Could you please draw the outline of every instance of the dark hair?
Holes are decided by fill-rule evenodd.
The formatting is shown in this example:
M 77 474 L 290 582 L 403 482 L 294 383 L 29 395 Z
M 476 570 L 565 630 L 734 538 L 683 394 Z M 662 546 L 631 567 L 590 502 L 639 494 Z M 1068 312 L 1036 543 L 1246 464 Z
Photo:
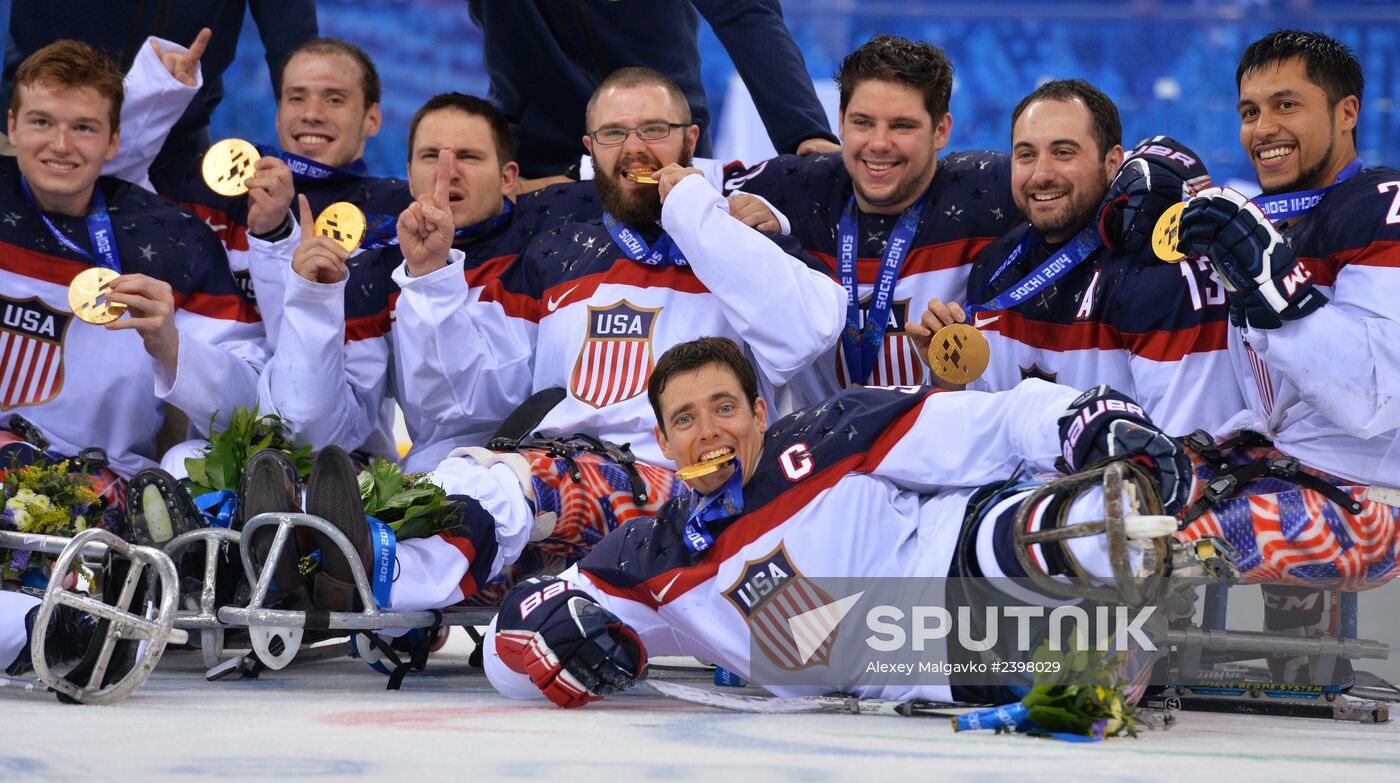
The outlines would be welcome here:
M 925 107 L 935 125 L 947 114 L 953 83 L 953 66 L 943 50 L 928 43 L 916 42 L 896 36 L 882 34 L 876 36 L 844 58 L 835 79 L 839 89 L 839 108 L 844 113 L 857 86 L 867 80 L 899 82 L 923 93 Z
M 1241 57 L 1236 72 L 1237 91 L 1245 75 L 1268 66 L 1276 66 L 1289 59 L 1299 58 L 1303 60 L 1308 80 L 1323 89 L 1333 110 L 1344 97 L 1355 95 L 1360 105 L 1363 96 L 1365 80 L 1360 63 L 1352 50 L 1344 44 L 1321 33 L 1289 29 L 1278 29 L 1252 43 Z M 1355 144 L 1357 130 L 1353 128 L 1353 140 Z
M 586 130 L 593 130 L 595 108 L 600 96 L 607 90 L 615 88 L 622 89 L 653 85 L 662 87 L 667 92 L 680 113 L 680 123 L 691 124 L 692 118 L 689 103 L 684 93 L 674 81 L 660 72 L 651 68 L 635 66 L 618 69 L 607 76 L 594 92 L 587 103 L 585 119 Z
M 277 96 L 280 102 L 282 85 L 282 75 L 293 58 L 302 53 L 313 53 L 344 56 L 357 63 L 361 71 L 361 84 L 364 95 L 366 109 L 380 103 L 382 96 L 382 87 L 379 75 L 371 58 L 361 48 L 344 40 L 333 38 L 316 38 L 300 44 L 290 51 L 283 60 L 277 75 Z
M 21 63 L 15 74 L 9 110 L 18 118 L 21 99 L 21 87 L 44 84 L 63 89 L 89 87 L 110 101 L 109 118 L 110 130 L 113 134 L 119 129 L 121 108 L 124 100 L 123 74 L 110 58 L 87 44 L 67 39 L 54 42 L 34 52 Z
M 480 117 L 486 121 L 491 131 L 495 147 L 499 165 L 503 165 L 514 160 L 514 141 L 508 122 L 503 114 L 491 103 L 481 98 L 456 92 L 449 92 L 433 96 L 417 111 L 411 120 L 408 139 L 408 158 L 412 160 L 416 133 L 421 122 L 426 115 L 443 110 L 455 110 L 471 116 Z
M 1091 116 L 1093 134 L 1099 149 L 1100 160 L 1104 160 L 1112 148 L 1121 144 L 1122 134 L 1121 120 L 1116 105 L 1107 95 L 1086 81 L 1078 79 L 1048 81 L 1022 99 L 1011 113 L 1012 131 L 1020 116 L 1031 104 L 1046 100 L 1069 102 L 1078 99 L 1084 103 Z
M 684 372 L 696 370 L 711 363 L 718 364 L 731 370 L 738 380 L 747 402 L 752 410 L 758 397 L 758 382 L 755 368 L 737 343 L 726 337 L 704 337 L 675 345 L 663 353 L 655 365 L 648 383 L 648 398 L 659 426 L 664 433 L 666 426 L 661 411 L 660 397 L 671 377 Z

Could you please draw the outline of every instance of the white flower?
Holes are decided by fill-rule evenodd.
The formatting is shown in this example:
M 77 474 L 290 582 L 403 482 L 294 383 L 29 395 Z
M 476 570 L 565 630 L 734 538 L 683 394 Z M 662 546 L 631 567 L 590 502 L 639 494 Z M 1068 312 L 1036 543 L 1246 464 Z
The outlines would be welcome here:
M 20 532 L 28 532 L 28 527 L 31 520 L 30 515 L 22 503 L 14 506 L 15 501 L 13 499 L 7 503 L 7 509 L 12 512 L 14 522 Z
M 75 531 L 80 532 L 87 529 L 88 525 L 87 521 L 83 515 L 78 515 L 74 520 Z

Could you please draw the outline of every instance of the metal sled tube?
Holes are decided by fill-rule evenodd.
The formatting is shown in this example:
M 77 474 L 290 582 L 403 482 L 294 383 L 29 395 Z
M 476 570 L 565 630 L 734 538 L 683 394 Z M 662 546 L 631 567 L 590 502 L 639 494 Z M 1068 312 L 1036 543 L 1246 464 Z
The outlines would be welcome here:
M 339 549 L 351 565 L 357 591 L 365 608 L 363 614 L 374 616 L 381 613 L 375 602 L 369 581 L 360 564 L 360 558 L 355 548 L 338 527 L 317 516 L 303 513 L 260 513 L 245 524 L 242 534 L 251 540 L 255 531 L 267 525 L 277 525 L 273 542 L 267 556 L 267 562 L 276 562 L 280 557 L 294 527 L 309 527 L 329 538 Z M 254 584 L 253 597 L 248 606 L 250 610 L 261 609 L 271 587 L 272 569 L 265 569 L 260 574 L 254 565 L 249 548 L 240 547 L 240 555 L 249 581 Z
M 406 612 L 380 612 L 373 614 L 365 612 L 332 612 L 316 613 L 317 619 L 308 622 L 308 612 L 247 607 L 219 609 L 218 618 L 226 624 L 253 627 L 278 627 L 307 628 L 315 630 L 379 630 L 393 628 L 416 628 L 429 627 L 439 623 L 439 615 L 442 625 L 487 625 L 495 617 L 495 608 L 475 608 L 444 611 L 438 614 L 428 611 Z
M 73 538 L 16 532 L 12 531 L 0 532 L 0 547 L 12 549 L 26 549 L 51 554 L 61 554 L 70 543 L 78 540 L 81 536 Z M 107 545 L 101 541 L 88 537 L 81 546 L 81 555 L 86 559 L 100 560 L 107 552 Z
M 1228 631 L 1192 628 L 1168 630 L 1166 636 L 1167 643 L 1180 647 L 1195 647 L 1200 650 L 1212 652 L 1256 653 L 1260 655 L 1283 654 L 1301 656 L 1333 656 L 1350 659 L 1388 659 L 1389 645 L 1369 640 L 1322 637 L 1305 638 L 1250 631 Z

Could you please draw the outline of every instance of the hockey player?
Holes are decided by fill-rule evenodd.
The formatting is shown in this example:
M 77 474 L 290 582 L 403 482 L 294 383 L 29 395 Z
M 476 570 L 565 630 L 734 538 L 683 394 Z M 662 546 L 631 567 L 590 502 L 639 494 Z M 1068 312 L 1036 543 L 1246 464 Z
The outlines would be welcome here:
M 1 334 L 5 341 L 0 426 L 9 431 L 20 409 L 55 454 L 71 456 L 88 447 L 102 448 L 115 474 L 125 477 L 154 462 L 155 437 L 167 404 L 183 410 L 197 426 L 205 426 L 217 410 L 225 414 L 235 405 L 256 402 L 256 373 L 265 360 L 258 317 L 237 293 L 221 248 L 197 220 L 150 193 L 98 174 L 121 140 L 117 122 L 123 98 L 122 79 L 111 64 L 80 43 L 60 42 L 35 53 L 18 71 L 8 127 L 18 157 L 0 159 L 1 241 L 5 249 Z M 70 309 L 69 285 L 78 274 L 98 266 L 120 271 L 104 301 L 125 306 L 130 314 L 103 326 L 80 321 Z M 5 442 L 17 445 L 21 436 L 4 433 Z
M 1173 513 L 1185 503 L 1190 466 L 1183 448 L 1149 422 L 1139 406 L 1105 386 L 1082 393 L 1032 379 L 1005 393 L 939 392 L 920 387 L 851 389 L 767 427 L 767 407 L 757 395 L 752 368 L 729 341 L 702 339 L 673 348 L 659 361 L 648 392 L 657 414 L 659 440 L 678 463 L 694 464 L 724 453 L 736 457 L 719 471 L 691 482 L 696 494 L 673 499 L 654 520 L 639 521 L 604 538 L 580 563 L 559 576 L 524 582 L 507 595 L 490 634 L 485 660 L 491 684 L 508 697 L 547 697 L 563 707 L 579 706 L 635 683 L 651 655 L 695 655 L 747 678 L 752 669 L 751 642 L 761 621 L 775 624 L 811 608 L 793 598 L 785 616 L 735 597 L 755 571 L 770 579 L 765 595 L 780 595 L 786 581 L 806 577 L 984 577 L 1068 574 L 1109 581 L 1119 578 L 1105 535 L 1092 535 L 1022 546 L 1023 533 L 1073 530 L 1080 523 L 1105 518 L 1105 489 L 1092 483 L 1052 492 L 1027 511 L 1018 507 L 1035 491 L 1012 486 L 980 505 L 971 502 L 978 484 L 1002 481 L 1021 465 L 1047 471 L 1058 456 L 1072 472 L 1115 458 L 1131 458 L 1131 480 L 1140 499 L 1133 515 Z M 800 686 L 763 683 L 779 695 L 808 695 L 838 690 L 887 699 L 974 699 L 956 686 L 867 685 L 858 672 L 828 671 L 829 681 Z M 1392 534 L 1379 549 L 1356 558 L 1364 565 L 1391 572 L 1396 538 Z M 982 693 L 974 698 L 1011 701 L 1014 695 Z M 1258 565 L 1246 559 L 1238 564 L 1249 579 Z M 1266 541 L 1271 534 L 1263 524 L 1253 534 Z
M 1238 66 L 1240 140 L 1265 194 L 1252 202 L 1228 188 L 1211 188 L 1190 201 L 1181 222 L 1183 252 L 1208 257 L 1225 284 L 1231 324 L 1228 345 L 1248 408 L 1226 425 L 1222 443 L 1193 442 L 1203 495 L 1187 512 L 1191 533 L 1222 534 L 1279 580 L 1293 581 L 1300 574 L 1354 589 L 1386 576 L 1394 563 L 1372 563 L 1373 553 L 1389 549 L 1400 514 L 1400 428 L 1399 314 L 1394 298 L 1400 284 L 1400 171 L 1366 167 L 1356 152 L 1356 129 L 1365 82 L 1359 62 L 1346 46 L 1320 33 L 1281 29 L 1248 47 Z M 1318 594 L 1290 602 L 1284 592 L 1266 598 L 1266 627 L 1276 630 L 1326 626 L 1325 603 Z M 1277 541 L 1260 547 L 1234 538 L 1241 517 L 1277 532 Z
M 964 292 L 971 263 L 985 247 L 1016 225 L 1020 218 L 1010 192 L 1010 172 L 1006 155 L 980 152 L 957 154 L 938 161 L 952 130 L 952 117 L 948 110 L 954 69 L 941 48 L 881 34 L 845 57 L 836 80 L 840 89 L 841 155 L 779 156 L 729 180 L 727 186 L 764 197 L 790 220 L 794 237 L 844 287 L 847 302 L 840 310 L 845 328 L 839 341 L 833 340 L 807 371 L 790 378 L 782 400 L 796 407 L 817 403 L 843 387 L 859 384 L 915 384 L 927 382 L 928 373 L 905 329 L 906 321 L 916 321 L 930 299 L 955 300 Z
M 925 361 L 932 333 L 947 323 L 970 322 L 987 337 L 990 353 L 988 368 L 969 388 L 985 391 L 1006 390 L 1030 376 L 1082 389 L 1106 383 L 1137 400 L 1163 430 L 1181 435 L 1202 428 L 1213 432 L 1242 408 L 1226 349 L 1226 312 L 1223 289 L 1206 262 L 1190 259 L 1172 265 L 1157 262 L 1147 240 L 1162 209 L 1209 185 L 1209 177 L 1196 154 L 1163 136 L 1142 141 L 1124 163 L 1118 110 L 1106 94 L 1080 80 L 1049 81 L 1025 97 L 1012 112 L 1012 190 L 1018 207 L 1028 220 L 982 252 L 973 266 L 965 295 L 952 302 L 934 300 L 908 331 Z M 1098 217 L 1104 203 L 1104 229 L 1101 235 Z

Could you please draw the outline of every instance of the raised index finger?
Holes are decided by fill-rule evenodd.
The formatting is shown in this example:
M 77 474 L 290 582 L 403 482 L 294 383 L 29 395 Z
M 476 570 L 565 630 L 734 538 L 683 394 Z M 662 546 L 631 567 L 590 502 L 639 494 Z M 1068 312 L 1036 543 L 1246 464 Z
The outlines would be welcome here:
M 448 191 L 452 175 L 453 153 L 446 148 L 439 151 L 433 195 L 433 205 L 447 211 L 450 207 L 450 203 Z
M 303 241 L 314 233 L 314 220 L 306 194 L 298 194 L 299 220 Z
M 201 29 L 195 39 L 190 45 L 187 52 L 184 57 L 186 64 L 191 67 L 200 61 L 212 36 L 212 32 L 210 28 L 206 27 Z

